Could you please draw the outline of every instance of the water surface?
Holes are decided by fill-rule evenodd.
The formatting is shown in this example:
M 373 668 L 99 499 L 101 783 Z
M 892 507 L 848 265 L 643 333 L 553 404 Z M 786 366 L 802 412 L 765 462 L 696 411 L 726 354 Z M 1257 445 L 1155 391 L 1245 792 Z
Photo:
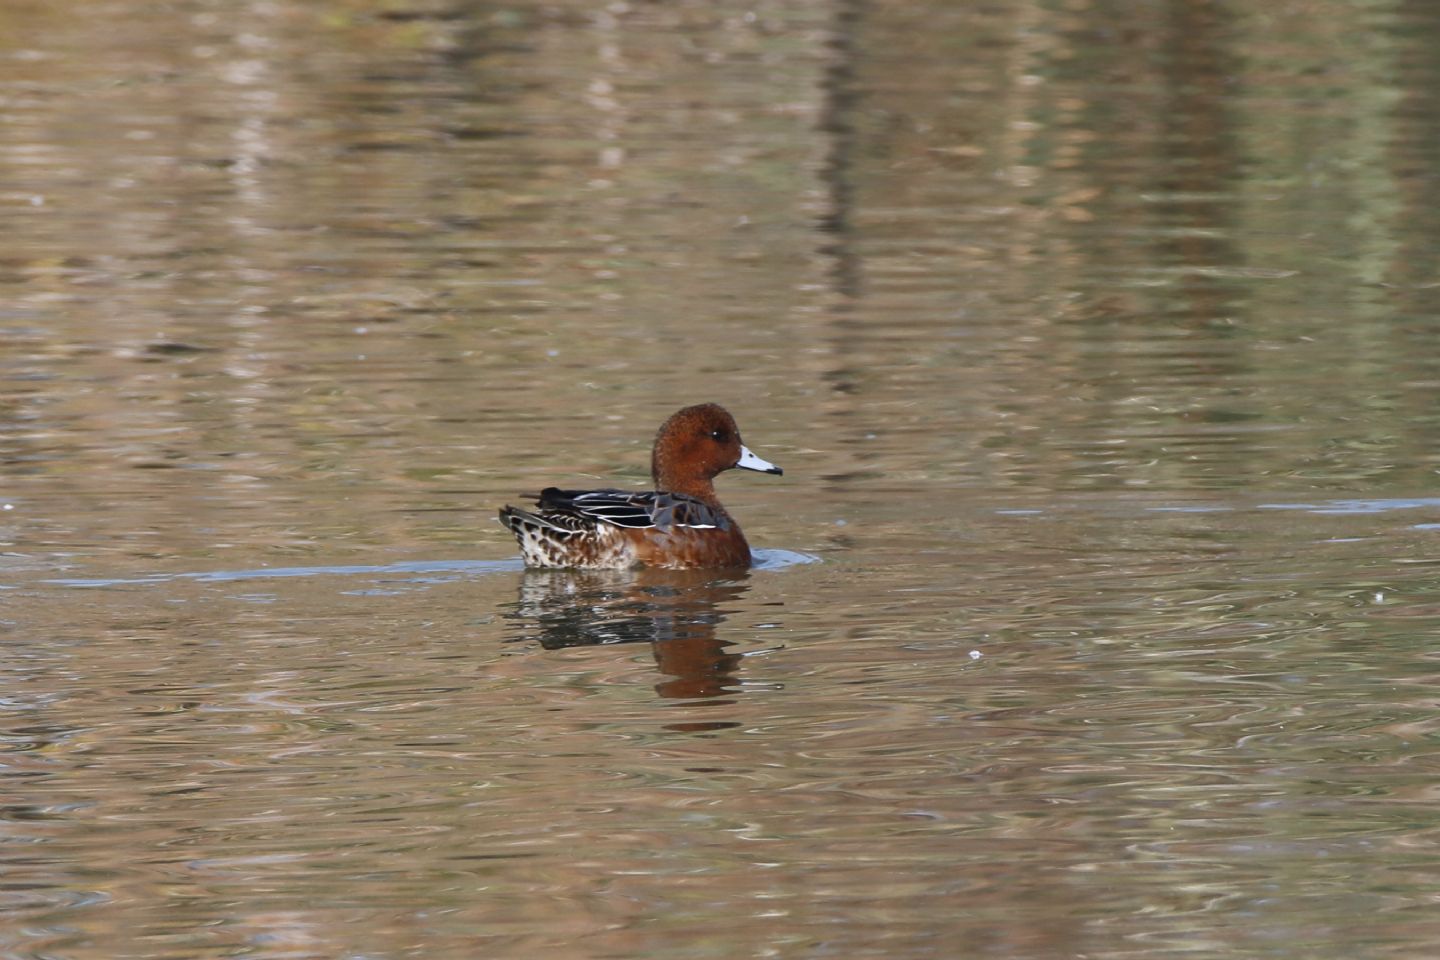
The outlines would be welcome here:
M 800 2 L 751 4 L 113 3 L 13 3 L 0 16 L 0 189 L 8 240 L 0 261 L 0 629 L 5 637 L 0 955 L 19 958 L 928 957 L 1429 957 L 1437 938 L 1435 633 L 1440 624 L 1436 272 L 1437 16 L 1414 3 Z M 724 402 L 752 447 L 786 475 L 726 474 L 718 485 L 761 560 L 749 573 L 525 573 L 494 511 L 545 484 L 644 485 L 654 427 L 679 405 Z

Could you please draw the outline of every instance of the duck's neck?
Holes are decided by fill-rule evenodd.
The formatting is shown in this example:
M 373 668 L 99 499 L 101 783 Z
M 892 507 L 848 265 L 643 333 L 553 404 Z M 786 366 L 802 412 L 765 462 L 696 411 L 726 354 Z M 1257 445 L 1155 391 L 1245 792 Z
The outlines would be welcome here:
M 713 478 L 701 476 L 693 476 L 686 478 L 677 476 L 661 462 L 652 461 L 652 478 L 657 491 L 681 494 L 712 504 L 719 504 L 713 484 Z

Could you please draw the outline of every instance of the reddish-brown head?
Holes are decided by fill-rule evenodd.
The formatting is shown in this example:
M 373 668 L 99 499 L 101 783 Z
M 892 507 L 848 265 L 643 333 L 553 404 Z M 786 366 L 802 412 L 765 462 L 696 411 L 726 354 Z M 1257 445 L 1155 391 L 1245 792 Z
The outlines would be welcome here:
M 713 478 L 721 472 L 734 467 L 781 475 L 781 469 L 757 457 L 744 447 L 733 417 L 719 404 L 707 403 L 683 408 L 665 421 L 657 434 L 652 454 L 652 476 L 658 490 L 686 494 L 704 499 L 714 499 Z

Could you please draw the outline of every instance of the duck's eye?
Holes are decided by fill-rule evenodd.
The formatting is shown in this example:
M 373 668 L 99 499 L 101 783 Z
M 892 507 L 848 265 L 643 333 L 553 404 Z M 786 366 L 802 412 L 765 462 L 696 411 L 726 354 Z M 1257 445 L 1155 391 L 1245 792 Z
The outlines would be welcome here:
M 709 433 L 709 437 L 719 443 L 727 443 L 731 437 L 727 429 L 721 428 L 717 428 Z

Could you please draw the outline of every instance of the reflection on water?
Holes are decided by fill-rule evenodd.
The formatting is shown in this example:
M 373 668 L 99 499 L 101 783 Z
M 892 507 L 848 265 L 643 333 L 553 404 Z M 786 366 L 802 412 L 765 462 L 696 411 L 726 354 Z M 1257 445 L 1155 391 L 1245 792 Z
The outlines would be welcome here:
M 547 649 L 596 644 L 651 642 L 659 670 L 670 678 L 656 687 L 660 696 L 672 698 L 713 698 L 732 691 L 741 655 L 724 652 L 728 644 L 717 636 L 727 605 L 739 601 L 746 594 L 748 574 L 718 581 L 710 571 L 562 571 L 528 570 L 521 579 L 519 600 L 511 617 L 516 626 L 513 641 L 536 642 Z
M 0 955 L 143 957 L 816 956 L 928 958 L 958 942 L 974 957 L 1429 957 L 1440 932 L 1434 919 L 1437 454 L 1440 17 L 1416 2 L 778 2 L 505 4 L 440 0 L 82 2 L 0 4 L 0 608 L 6 725 L 0 736 Z M 525 573 L 493 512 L 517 491 L 551 484 L 641 486 L 653 424 L 679 405 L 722 401 L 788 472 L 767 488 L 720 483 L 762 561 L 743 578 Z

